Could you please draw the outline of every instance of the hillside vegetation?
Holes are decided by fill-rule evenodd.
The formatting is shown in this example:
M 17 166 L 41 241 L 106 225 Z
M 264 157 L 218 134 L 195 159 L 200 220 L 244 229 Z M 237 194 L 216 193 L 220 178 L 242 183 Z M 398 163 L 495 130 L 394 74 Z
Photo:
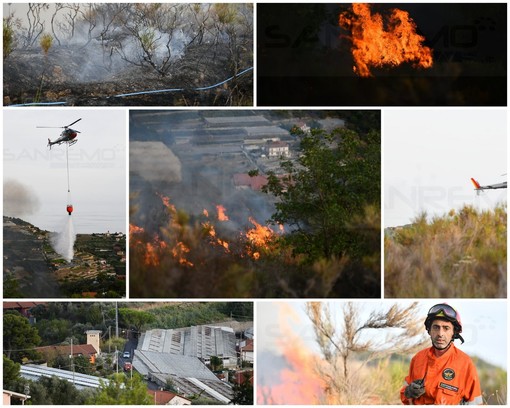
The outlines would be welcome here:
M 489 211 L 482 211 L 468 205 L 457 211 L 452 210 L 446 215 L 428 221 L 426 214 L 420 215 L 411 226 L 385 230 L 385 296 L 390 297 L 412 298 L 441 297 L 501 298 L 506 297 L 507 277 L 507 257 L 506 253 L 507 243 L 507 221 L 506 204 L 502 204 Z

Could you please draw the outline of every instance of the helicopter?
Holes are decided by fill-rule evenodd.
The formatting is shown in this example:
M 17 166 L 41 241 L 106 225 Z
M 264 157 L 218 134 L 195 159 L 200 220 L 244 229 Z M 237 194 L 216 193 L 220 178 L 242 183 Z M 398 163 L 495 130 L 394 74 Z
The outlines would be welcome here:
M 64 129 L 61 133 L 59 138 L 53 141 L 48 138 L 48 145 L 51 150 L 51 145 L 66 143 L 70 146 L 74 145 L 78 141 L 76 138 L 79 131 L 69 128 L 82 119 L 80 118 L 66 126 L 58 127 L 41 126 L 37 126 L 37 128 L 62 128 Z
M 482 191 L 490 189 L 500 189 L 507 188 L 507 182 L 498 183 L 489 185 L 481 186 L 477 180 L 471 177 L 471 181 L 473 184 L 478 195 L 481 191 Z

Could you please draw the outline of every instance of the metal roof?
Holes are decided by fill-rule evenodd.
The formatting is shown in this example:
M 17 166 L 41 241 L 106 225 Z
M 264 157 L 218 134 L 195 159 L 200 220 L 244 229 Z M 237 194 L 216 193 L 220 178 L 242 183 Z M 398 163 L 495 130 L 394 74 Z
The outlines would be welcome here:
M 193 377 L 201 379 L 217 380 L 216 376 L 197 358 L 193 357 L 157 352 L 136 350 L 132 362 L 134 368 L 140 373 L 144 375 L 151 373 L 160 373 L 174 375 L 180 377 Z
M 66 380 L 74 384 L 76 388 L 82 389 L 83 388 L 99 388 L 101 384 L 101 380 L 105 385 L 108 385 L 109 381 L 108 379 L 83 374 L 44 366 L 41 366 L 30 364 L 20 366 L 20 375 L 25 378 L 37 381 L 41 377 L 55 377 Z
M 204 360 L 214 356 L 226 358 L 230 357 L 235 358 L 236 354 L 235 344 L 236 344 L 235 334 L 232 328 L 206 325 L 175 329 L 155 329 L 145 332 L 141 337 L 138 346 L 138 350 L 164 353 L 197 357 Z

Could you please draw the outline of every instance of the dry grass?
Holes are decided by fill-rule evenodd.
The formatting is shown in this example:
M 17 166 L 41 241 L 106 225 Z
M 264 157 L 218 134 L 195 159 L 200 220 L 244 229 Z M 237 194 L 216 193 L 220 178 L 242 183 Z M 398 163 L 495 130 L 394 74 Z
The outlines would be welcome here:
M 506 205 L 500 205 L 489 211 L 480 211 L 468 206 L 428 222 L 425 214 L 419 216 L 411 226 L 392 230 L 385 238 L 385 297 L 411 298 L 446 297 L 502 298 L 506 297 L 507 277 L 507 257 L 506 253 L 507 243 L 507 223 Z

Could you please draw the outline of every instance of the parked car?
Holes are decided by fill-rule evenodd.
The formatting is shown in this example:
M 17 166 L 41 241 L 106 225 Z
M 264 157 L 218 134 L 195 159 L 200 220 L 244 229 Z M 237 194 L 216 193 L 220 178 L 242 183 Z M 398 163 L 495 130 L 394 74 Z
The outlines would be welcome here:
M 131 356 L 129 351 L 124 351 L 123 356 L 123 358 L 128 358 L 128 360 Z
M 123 367 L 124 371 L 128 371 L 132 370 L 132 364 L 129 362 L 125 362 Z

